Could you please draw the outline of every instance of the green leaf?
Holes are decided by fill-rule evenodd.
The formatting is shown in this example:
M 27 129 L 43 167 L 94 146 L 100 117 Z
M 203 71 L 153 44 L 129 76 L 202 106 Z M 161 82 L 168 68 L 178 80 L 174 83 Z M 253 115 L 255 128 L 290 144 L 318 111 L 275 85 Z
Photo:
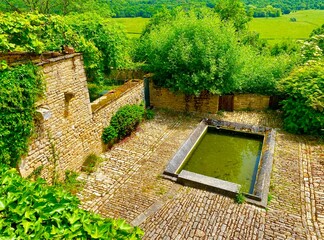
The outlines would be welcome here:
M 24 230 L 24 232 L 26 235 L 31 226 L 33 226 L 33 222 L 28 221 L 24 220 L 23 219 L 22 223 Z
M 6 207 L 4 200 L 0 200 L 0 211 L 4 210 Z

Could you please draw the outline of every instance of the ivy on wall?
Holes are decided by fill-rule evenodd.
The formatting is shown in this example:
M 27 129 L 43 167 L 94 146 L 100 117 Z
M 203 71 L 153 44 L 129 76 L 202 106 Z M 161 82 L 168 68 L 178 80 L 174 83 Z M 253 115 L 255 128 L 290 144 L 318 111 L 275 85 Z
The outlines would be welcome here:
M 37 100 L 43 93 L 44 87 L 41 75 L 38 72 L 38 68 L 31 63 L 14 67 L 8 67 L 5 62 L 2 62 L 0 72 L 0 152 L 0 163 L 6 164 L 11 166 L 16 167 L 21 156 L 27 153 L 28 149 L 28 138 L 32 135 L 34 127 L 34 122 L 33 120 L 36 113 L 35 104 Z

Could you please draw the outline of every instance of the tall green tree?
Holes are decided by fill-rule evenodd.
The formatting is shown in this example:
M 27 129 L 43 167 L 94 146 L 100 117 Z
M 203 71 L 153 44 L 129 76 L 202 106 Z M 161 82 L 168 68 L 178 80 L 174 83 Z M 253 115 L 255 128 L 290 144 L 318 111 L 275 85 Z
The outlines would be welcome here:
M 235 29 L 231 23 L 222 24 L 218 17 L 213 11 L 209 11 L 199 16 L 194 12 L 186 12 L 182 11 L 177 14 L 175 18 L 167 24 L 162 24 L 157 27 L 152 29 L 150 33 L 142 37 L 142 41 L 140 47 L 141 56 L 138 57 L 147 64 L 147 70 L 154 73 L 154 79 L 156 84 L 169 88 L 174 91 L 180 91 L 186 94 L 198 94 L 202 91 L 206 90 L 212 93 L 224 93 L 231 92 L 236 85 L 233 77 L 240 68 L 239 59 L 239 47 L 235 32 Z
M 56 14 L 65 15 L 72 12 L 76 12 L 80 13 L 87 12 L 95 12 L 103 16 L 111 16 L 111 13 L 109 5 L 106 1 L 94 0 L 3 0 L 0 4 L 0 11 L 2 10 L 5 12 L 15 11 L 16 12 L 36 12 L 44 14 Z
M 231 21 L 234 25 L 234 26 L 238 31 L 247 29 L 247 23 L 252 19 L 250 15 L 249 17 L 246 12 L 245 7 L 242 1 L 238 0 L 221 0 L 215 5 L 215 10 L 218 14 L 222 22 L 223 21 Z

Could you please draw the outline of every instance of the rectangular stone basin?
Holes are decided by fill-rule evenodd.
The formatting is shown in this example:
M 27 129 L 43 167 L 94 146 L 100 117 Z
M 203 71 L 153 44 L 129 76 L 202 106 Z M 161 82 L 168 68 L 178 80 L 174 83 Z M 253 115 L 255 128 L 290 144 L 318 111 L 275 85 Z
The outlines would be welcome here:
M 272 159 L 274 148 L 274 137 L 275 133 L 274 129 L 262 127 L 208 119 L 204 119 L 197 127 L 171 160 L 165 170 L 164 174 L 171 177 L 176 181 L 184 185 L 208 190 L 209 191 L 217 192 L 234 198 L 238 192 L 243 192 L 246 196 L 248 202 L 266 208 L 270 182 L 270 174 L 272 166 Z

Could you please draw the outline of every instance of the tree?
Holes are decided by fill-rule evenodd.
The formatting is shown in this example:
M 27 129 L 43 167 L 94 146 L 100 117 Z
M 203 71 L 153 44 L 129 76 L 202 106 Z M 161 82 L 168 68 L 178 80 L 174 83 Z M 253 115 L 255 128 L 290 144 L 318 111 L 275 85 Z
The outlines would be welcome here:
M 227 93 L 232 91 L 236 86 L 233 76 L 240 69 L 239 60 L 239 47 L 235 32 L 235 29 L 231 23 L 222 24 L 216 14 L 211 11 L 205 12 L 199 16 L 194 12 L 187 12 L 181 11 L 176 15 L 175 19 L 152 29 L 150 33 L 143 36 L 139 50 L 142 55 L 137 57 L 147 64 L 147 70 L 154 73 L 154 80 L 156 84 L 169 88 L 174 91 L 180 91 L 186 94 L 198 94 L 205 90 L 214 93 Z
M 94 11 L 103 16 L 111 16 L 110 8 L 108 3 L 98 0 L 3 0 L 4 1 L 0 6 L 0 10 L 2 9 L 6 11 L 27 12 L 34 12 L 46 14 L 56 14 L 65 15 L 72 12 L 76 12 L 80 13 L 87 12 L 92 12 Z
M 234 25 L 234 26 L 238 31 L 241 30 L 247 29 L 247 23 L 251 20 L 251 16 L 248 16 L 245 9 L 244 4 L 239 0 L 221 0 L 215 5 L 215 10 L 218 14 L 222 22 L 223 21 L 231 21 Z

